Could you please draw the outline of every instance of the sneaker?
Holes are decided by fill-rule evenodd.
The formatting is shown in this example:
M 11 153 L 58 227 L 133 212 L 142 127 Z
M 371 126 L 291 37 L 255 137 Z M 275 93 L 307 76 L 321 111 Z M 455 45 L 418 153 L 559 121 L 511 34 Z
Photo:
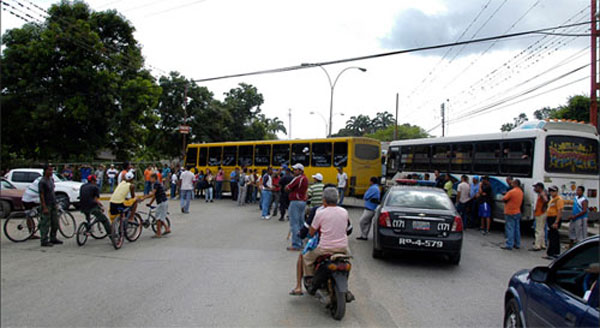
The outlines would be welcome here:
M 63 244 L 63 242 L 57 239 L 53 239 L 55 240 L 52 240 L 49 242 L 55 245 L 59 245 Z
M 181 209 L 182 214 L 183 213 L 185 213 L 185 211 L 183 207 Z
M 213 200 L 210 200 L 211 203 L 213 203 Z
M 269 216 L 264 217 L 265 220 L 270 220 L 271 217 Z
M 504 246 L 499 247 L 504 250 L 509 250 L 509 251 L 513 249 L 508 247 Z

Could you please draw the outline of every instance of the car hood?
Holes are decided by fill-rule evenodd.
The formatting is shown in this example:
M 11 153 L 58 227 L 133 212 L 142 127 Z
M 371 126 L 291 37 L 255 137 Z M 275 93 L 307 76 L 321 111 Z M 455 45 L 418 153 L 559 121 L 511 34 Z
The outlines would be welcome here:
M 54 184 L 57 186 L 61 186 L 71 188 L 75 188 L 80 189 L 83 184 L 84 183 L 72 181 L 61 181 Z
M 14 189 L 3 189 L 1 190 L 0 191 L 0 196 L 5 197 L 17 198 L 21 198 L 23 196 L 24 190 Z

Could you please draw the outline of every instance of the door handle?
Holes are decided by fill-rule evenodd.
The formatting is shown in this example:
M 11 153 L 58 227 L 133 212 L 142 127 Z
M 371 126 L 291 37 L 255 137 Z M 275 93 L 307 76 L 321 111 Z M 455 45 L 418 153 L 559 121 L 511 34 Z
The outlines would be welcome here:
M 575 326 L 577 321 L 577 319 L 575 315 L 569 312 L 565 316 L 565 320 L 568 326 Z

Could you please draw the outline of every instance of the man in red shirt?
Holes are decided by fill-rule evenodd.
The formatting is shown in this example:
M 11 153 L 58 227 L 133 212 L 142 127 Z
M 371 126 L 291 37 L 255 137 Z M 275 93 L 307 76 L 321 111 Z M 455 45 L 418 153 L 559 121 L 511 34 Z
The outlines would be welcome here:
M 273 187 L 272 192 L 272 201 L 270 207 L 273 207 L 273 216 L 277 216 L 278 212 L 277 210 L 280 202 L 281 188 L 279 184 L 280 176 L 280 171 L 276 170 L 275 169 L 272 175 L 272 183 Z
M 304 173 L 304 166 L 299 163 L 292 166 L 294 178 L 285 188 L 285 189 L 289 194 L 290 205 L 289 203 L 290 228 L 292 236 L 292 246 L 286 249 L 290 251 L 302 251 L 302 240 L 298 234 L 304 223 L 303 217 L 305 212 L 307 191 L 308 187 L 308 180 Z

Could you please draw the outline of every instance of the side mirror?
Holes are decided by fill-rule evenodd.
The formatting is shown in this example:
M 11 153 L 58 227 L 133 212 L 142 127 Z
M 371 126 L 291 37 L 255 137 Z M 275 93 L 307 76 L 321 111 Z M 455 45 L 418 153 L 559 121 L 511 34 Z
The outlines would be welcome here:
M 529 274 L 529 277 L 532 281 L 540 283 L 544 283 L 548 280 L 549 267 L 545 266 L 539 266 L 541 267 L 536 267 L 531 270 Z

